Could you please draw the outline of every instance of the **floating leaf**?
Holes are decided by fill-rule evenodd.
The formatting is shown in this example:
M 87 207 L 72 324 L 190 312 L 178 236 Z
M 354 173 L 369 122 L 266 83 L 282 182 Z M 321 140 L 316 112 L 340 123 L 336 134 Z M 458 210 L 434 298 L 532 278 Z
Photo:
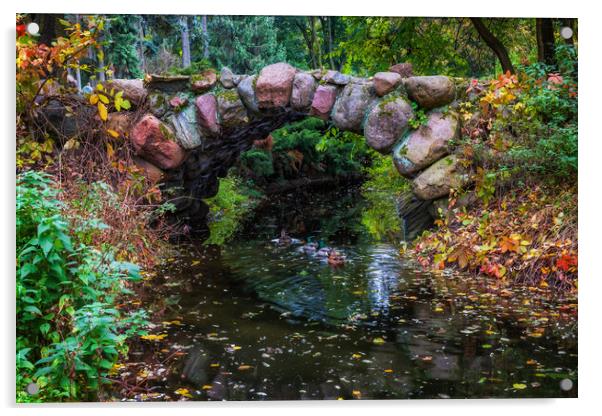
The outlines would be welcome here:
M 180 388 L 176 390 L 175 389 L 175 393 L 181 396 L 187 397 L 190 398 L 193 396 L 189 393 L 189 390 L 185 388 Z
M 373 343 L 377 345 L 381 345 L 385 343 L 386 342 L 383 338 L 379 337 L 378 337 L 373 340 Z
M 527 387 L 527 385 L 522 383 L 515 383 L 514 385 L 513 383 L 513 388 L 514 388 L 518 390 L 526 389 Z

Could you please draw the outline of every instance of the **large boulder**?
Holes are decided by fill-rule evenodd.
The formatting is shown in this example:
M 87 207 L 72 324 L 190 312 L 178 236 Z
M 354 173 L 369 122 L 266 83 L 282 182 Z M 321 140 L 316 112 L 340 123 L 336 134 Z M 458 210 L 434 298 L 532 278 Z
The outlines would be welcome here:
M 372 108 L 367 117 L 364 129 L 364 134 L 367 144 L 376 150 L 384 154 L 389 153 L 394 144 L 401 138 L 408 128 L 408 122 L 413 116 L 413 112 L 411 106 L 401 97 L 393 97 L 384 100 Z
M 241 80 L 237 87 L 238 94 L 241 100 L 246 107 L 248 111 L 252 114 L 256 115 L 260 113 L 255 94 L 254 86 L 258 75 L 246 77 Z
M 195 115 L 195 106 L 191 104 L 185 106 L 183 109 L 169 116 L 169 120 L 176 133 L 176 139 L 181 146 L 186 149 L 193 149 L 199 147 L 202 143 L 202 139 L 198 129 L 196 116 Z
M 371 85 L 367 83 L 363 84 L 349 83 L 344 87 L 337 100 L 334 106 L 332 114 L 332 119 L 336 127 L 344 131 L 350 131 L 358 133 L 362 133 L 362 124 L 364 120 L 366 111 L 373 102 L 374 98 L 371 93 Z
M 317 85 L 313 76 L 307 73 L 299 72 L 294 76 L 292 92 L 290 103 L 291 107 L 297 111 L 306 112 L 310 109 L 315 91 L 316 91 Z
M 146 97 L 147 92 L 142 79 L 113 79 L 104 83 L 105 88 L 109 90 L 113 89 L 116 91 L 123 91 L 123 98 L 127 99 L 135 107 L 141 105 Z
M 455 88 L 454 84 L 450 78 L 445 76 L 417 76 L 404 79 L 404 85 L 409 96 L 412 100 L 419 104 L 419 106 L 426 109 L 430 109 L 442 106 L 451 103 L 455 97 Z
M 197 114 L 197 121 L 202 131 L 206 136 L 215 137 L 220 135 L 221 131 L 217 115 L 217 100 L 214 94 L 205 94 L 196 98 L 195 103 Z
M 173 169 L 179 166 L 185 160 L 186 154 L 180 145 L 176 141 L 175 136 L 171 129 L 157 118 L 151 114 L 146 114 L 133 128 L 131 134 L 131 139 L 137 154 L 137 155 L 162 169 Z
M 285 63 L 276 63 L 263 68 L 258 76 L 255 88 L 255 93 L 259 109 L 264 109 L 286 107 L 289 103 L 292 91 L 294 76 L 295 78 L 296 69 L 290 65 Z
M 373 76 L 374 87 L 376 94 L 381 97 L 387 94 L 392 91 L 401 83 L 402 79 L 401 75 L 395 72 L 378 72 Z
M 459 188 L 467 184 L 469 179 L 458 159 L 456 155 L 449 155 L 430 166 L 414 179 L 412 186 L 414 194 L 420 199 L 425 200 L 434 200 L 448 195 L 451 189 Z
M 220 124 L 222 128 L 229 129 L 236 128 L 248 123 L 249 118 L 245 107 L 235 90 L 224 92 L 217 96 L 218 115 L 219 115 Z
M 430 165 L 449 153 L 450 149 L 449 143 L 457 137 L 459 131 L 457 118 L 451 114 L 445 115 L 440 112 L 433 112 L 429 114 L 427 124 L 421 126 L 407 135 L 405 139 L 394 149 L 393 155 L 395 165 L 400 174 L 406 177 L 412 177 L 412 175 Z
M 210 90 L 216 85 L 217 81 L 217 75 L 214 70 L 207 70 L 201 73 L 191 76 L 191 89 L 196 93 L 204 93 Z
M 315 92 L 312 102 L 310 114 L 318 117 L 325 120 L 329 118 L 331 110 L 335 102 L 337 94 L 337 88 L 333 86 L 329 85 L 319 85 Z

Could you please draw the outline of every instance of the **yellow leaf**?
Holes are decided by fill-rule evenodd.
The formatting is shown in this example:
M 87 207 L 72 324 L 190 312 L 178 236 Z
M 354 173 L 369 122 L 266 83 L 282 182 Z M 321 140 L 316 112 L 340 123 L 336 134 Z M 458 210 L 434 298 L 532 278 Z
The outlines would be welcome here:
M 106 96 L 102 94 L 98 94 L 98 96 L 99 100 L 105 104 L 109 104 L 109 100 Z
M 386 341 L 382 338 L 378 337 L 373 340 L 373 343 L 377 345 L 381 345 L 385 343 Z
M 520 390 L 527 388 L 527 385 L 520 383 L 515 383 L 514 385 L 513 383 L 513 388 Z
M 182 396 L 191 398 L 192 397 L 190 394 L 188 389 L 184 388 L 180 388 L 176 390 L 175 389 L 175 393 Z
M 202 388 L 203 390 L 207 390 L 212 389 L 212 385 L 203 385 Z
M 143 335 L 142 334 L 141 339 L 151 341 L 159 341 L 167 337 L 167 334 L 158 334 L 160 335 L 154 334 L 150 334 L 148 335 Z
M 107 129 L 107 133 L 114 138 L 118 138 L 119 137 L 119 133 L 116 131 L 111 129 Z
M 109 159 L 112 159 L 114 155 L 114 151 L 113 147 L 110 143 L 106 143 L 107 149 L 107 157 L 108 155 Z
M 385 369 L 384 372 L 387 373 L 391 373 L 394 371 L 391 369 Z
M 94 94 L 93 94 L 89 96 L 89 101 L 91 105 L 95 105 L 97 104 L 99 100 L 98 95 Z
M 108 117 L 108 112 L 106 107 L 103 103 L 99 102 L 97 103 L 98 111 L 99 115 L 102 121 L 106 121 Z
M 360 398 L 361 396 L 361 391 L 357 390 L 353 390 L 352 393 L 353 396 L 357 398 Z
M 252 366 L 248 365 L 240 365 L 238 368 L 238 370 L 243 371 L 248 370 L 252 368 Z

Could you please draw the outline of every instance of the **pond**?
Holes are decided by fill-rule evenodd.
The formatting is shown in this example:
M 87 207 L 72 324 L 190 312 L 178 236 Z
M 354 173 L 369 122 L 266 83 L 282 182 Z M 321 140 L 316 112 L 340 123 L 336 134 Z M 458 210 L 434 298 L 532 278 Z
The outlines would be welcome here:
M 260 210 L 233 242 L 220 249 L 188 244 L 146 281 L 142 301 L 156 323 L 152 336 L 131 346 L 129 361 L 117 369 L 121 383 L 116 396 L 123 400 L 247 400 L 556 397 L 577 397 L 577 301 L 539 288 L 518 288 L 483 278 L 476 279 L 449 272 L 428 273 L 400 254 L 400 246 L 372 241 L 360 225 L 364 204 L 357 189 L 351 187 L 335 192 L 306 191 L 304 195 L 289 193 Z M 300 249 L 301 243 L 281 246 L 272 242 L 285 228 L 292 237 L 333 247 L 346 257 L 344 266 L 331 267 L 326 260 Z

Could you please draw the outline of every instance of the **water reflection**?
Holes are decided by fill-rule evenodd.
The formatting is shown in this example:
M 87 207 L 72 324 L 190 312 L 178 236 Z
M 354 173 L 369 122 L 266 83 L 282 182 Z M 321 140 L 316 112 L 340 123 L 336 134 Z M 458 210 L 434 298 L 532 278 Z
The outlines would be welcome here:
M 287 223 L 282 211 L 261 213 L 261 219 L 247 229 L 243 237 L 218 253 L 184 252 L 150 283 L 148 303 L 163 314 L 162 321 L 177 320 L 181 324 L 164 326 L 168 336 L 163 346 L 142 344 L 131 352 L 143 362 L 157 356 L 159 362 L 168 362 L 169 370 L 151 369 L 157 377 L 148 382 L 153 392 L 174 399 L 211 400 L 254 400 L 504 397 L 576 397 L 577 357 L 576 316 L 567 308 L 535 301 L 532 293 L 515 291 L 512 297 L 505 297 L 490 283 L 417 271 L 401 260 L 396 246 L 372 243 L 361 234 L 353 216 L 341 206 L 337 215 L 346 218 L 339 228 L 328 216 L 315 219 L 316 206 L 304 219 L 306 233 L 294 237 L 318 240 L 343 252 L 348 260 L 343 268 L 332 268 L 325 262 L 291 247 L 279 247 L 269 242 Z M 566 393 L 558 387 L 563 378 L 572 378 L 575 387 Z M 134 395 L 139 400 L 159 397 Z M 190 397 L 178 395 L 184 387 Z

